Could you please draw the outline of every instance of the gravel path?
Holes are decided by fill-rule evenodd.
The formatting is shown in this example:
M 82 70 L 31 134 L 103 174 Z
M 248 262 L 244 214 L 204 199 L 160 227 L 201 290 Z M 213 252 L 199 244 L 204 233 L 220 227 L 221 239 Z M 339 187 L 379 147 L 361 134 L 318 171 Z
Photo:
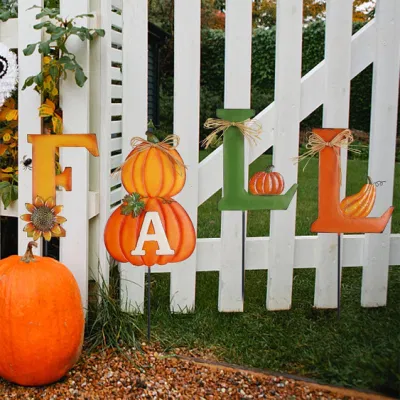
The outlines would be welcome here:
M 88 355 L 84 353 L 80 361 L 75 367 L 62 381 L 50 386 L 38 388 L 23 388 L 0 380 L 0 399 L 86 399 L 90 400 L 105 399 L 247 399 L 349 399 L 384 399 L 384 397 L 325 387 L 281 377 L 272 376 L 250 371 L 237 370 L 224 366 L 200 363 L 161 354 L 152 348 L 144 347 L 144 353 L 132 352 L 135 364 L 141 366 L 141 371 L 135 365 L 119 355 L 110 351 Z

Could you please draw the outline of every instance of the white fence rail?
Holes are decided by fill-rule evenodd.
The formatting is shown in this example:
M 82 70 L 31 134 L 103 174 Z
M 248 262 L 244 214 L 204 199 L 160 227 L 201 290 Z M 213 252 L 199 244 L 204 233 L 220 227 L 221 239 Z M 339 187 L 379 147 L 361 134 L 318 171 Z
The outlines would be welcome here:
M 105 38 L 80 47 L 79 56 L 90 79 L 90 86 L 78 89 L 66 82 L 63 87 L 64 124 L 66 133 L 97 133 L 101 159 L 95 160 L 84 151 L 63 150 L 63 166 L 73 166 L 73 192 L 58 194 L 58 203 L 66 204 L 68 237 L 62 239 L 61 258 L 72 270 L 80 283 L 83 298 L 87 299 L 88 268 L 95 272 L 99 263 L 104 278 L 108 277 L 108 257 L 102 235 L 107 218 L 125 193 L 118 177 L 109 175 L 130 151 L 130 137 L 144 135 L 147 123 L 148 1 L 105 0 L 90 3 L 97 8 L 90 10 L 87 0 L 61 1 L 61 13 L 71 15 L 89 11 L 96 14 L 95 23 L 106 30 Z M 297 182 L 297 167 L 292 165 L 290 158 L 297 155 L 299 122 L 320 106 L 324 104 L 324 127 L 346 127 L 348 123 L 350 80 L 374 62 L 369 173 L 388 182 L 381 191 L 373 213 L 379 215 L 393 200 L 395 147 L 399 74 L 400 5 L 398 0 L 377 1 L 376 18 L 351 37 L 352 6 L 348 0 L 327 0 L 325 60 L 301 78 L 302 0 L 278 0 L 275 101 L 256 117 L 263 126 L 262 138 L 256 145 L 246 150 L 249 164 L 274 145 L 274 162 L 290 184 Z M 175 33 L 174 132 L 181 137 L 180 152 L 189 168 L 186 186 L 177 199 L 188 211 L 196 227 L 198 207 L 222 187 L 222 146 L 198 164 L 200 69 L 200 0 L 175 0 Z M 266 306 L 271 310 L 287 309 L 291 306 L 293 268 L 316 268 L 315 307 L 336 308 L 336 269 L 337 239 L 329 235 L 295 237 L 296 197 L 287 211 L 271 212 L 271 238 L 246 238 L 245 270 L 269 270 Z M 219 311 L 242 311 L 241 262 L 241 212 L 223 212 L 220 238 L 198 239 L 196 252 L 183 263 L 152 268 L 153 273 L 171 272 L 171 311 L 192 310 L 195 304 L 195 271 L 220 271 Z M 390 235 L 390 225 L 383 235 L 359 235 L 343 236 L 342 267 L 363 266 L 361 305 L 368 307 L 386 305 L 388 265 L 400 265 L 400 235 Z M 251 70 L 251 16 L 252 0 L 226 0 L 225 108 L 247 108 L 250 104 Z M 41 62 L 39 55 L 24 57 L 21 50 L 29 43 L 40 40 L 40 32 L 33 30 L 35 11 L 25 11 L 38 1 L 20 0 L 19 19 L 0 24 L 0 40 L 10 47 L 19 49 L 20 82 L 40 70 Z M 32 154 L 25 137 L 29 133 L 40 133 L 39 96 L 32 90 L 19 90 L 19 156 Z M 121 264 L 122 292 L 133 305 L 143 311 L 145 278 L 144 268 Z M 1 215 L 17 216 L 31 198 L 31 177 L 29 171 L 21 171 L 18 203 L 6 210 L 0 209 Z M 26 244 L 25 235 L 21 235 L 19 252 Z

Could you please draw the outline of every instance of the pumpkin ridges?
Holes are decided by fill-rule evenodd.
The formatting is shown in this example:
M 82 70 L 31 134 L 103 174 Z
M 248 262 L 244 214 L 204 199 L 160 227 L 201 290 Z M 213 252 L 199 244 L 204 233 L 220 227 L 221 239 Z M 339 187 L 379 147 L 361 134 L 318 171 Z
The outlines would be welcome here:
M 194 229 L 193 225 L 189 216 L 183 207 L 177 202 L 174 202 L 169 205 L 174 211 L 178 221 L 180 228 L 181 232 L 185 233 L 181 235 L 182 239 L 176 252 L 173 258 L 173 262 L 178 262 L 183 260 L 189 257 L 193 253 L 196 243 L 196 233 Z
M 144 265 L 143 256 L 132 256 L 131 251 L 135 249 L 137 244 L 139 233 L 139 222 L 141 218 L 143 221 L 143 213 L 135 218 L 131 215 L 126 215 L 120 228 L 118 234 L 119 234 L 120 246 L 123 253 L 126 258 L 131 264 L 140 265 Z M 124 234 L 125 231 L 131 233 L 128 235 Z
M 176 179 L 176 174 L 175 169 L 169 158 L 165 153 L 159 152 L 159 154 L 162 166 L 163 173 L 161 177 L 162 181 L 161 190 L 158 195 L 160 197 L 168 196 L 168 195 L 174 187 L 174 183 Z
M 126 262 L 128 261 L 121 249 L 120 238 L 120 231 L 123 224 L 125 215 L 121 214 L 121 205 L 112 214 L 107 222 L 106 227 L 104 233 L 104 239 L 106 247 L 111 256 L 116 260 L 120 262 Z
M 164 197 L 172 197 L 179 193 L 183 188 L 185 184 L 186 180 L 186 172 L 184 167 L 175 163 L 171 162 L 175 171 L 175 179 L 174 184 L 169 193 L 164 195 Z M 183 166 L 183 160 L 179 153 L 174 149 L 170 150 L 169 149 L 169 153 L 176 159 L 179 160 L 182 164 Z
M 159 151 L 154 148 L 150 148 L 147 153 L 147 157 L 146 160 L 143 164 L 143 180 L 146 190 L 148 197 L 158 197 L 162 190 L 165 177 L 165 173 Z M 162 174 L 154 174 L 154 171 L 162 171 Z
M 135 151 L 132 151 L 127 157 L 121 169 L 121 180 L 127 192 L 135 192 L 135 183 L 133 179 L 133 177 L 129 172 L 130 169 L 134 168 L 134 166 L 138 156 L 138 153 L 135 153 Z

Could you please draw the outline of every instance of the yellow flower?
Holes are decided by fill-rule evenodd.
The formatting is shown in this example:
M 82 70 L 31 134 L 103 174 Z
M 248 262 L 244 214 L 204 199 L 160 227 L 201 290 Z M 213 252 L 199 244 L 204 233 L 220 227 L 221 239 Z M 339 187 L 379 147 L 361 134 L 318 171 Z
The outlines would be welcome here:
M 56 237 L 65 236 L 65 230 L 60 225 L 67 221 L 64 217 L 57 215 L 62 211 L 63 205 L 55 205 L 54 199 L 50 198 L 45 201 L 39 196 L 37 196 L 34 202 L 34 204 L 26 203 L 26 209 L 31 213 L 22 215 L 20 218 L 28 223 L 24 228 L 24 232 L 32 233 L 33 237 L 33 240 L 37 240 L 42 236 L 46 241 L 50 241 L 52 236 Z
M 3 142 L 6 143 L 10 141 L 11 139 L 11 135 L 9 133 L 5 133 L 3 136 Z
M 18 118 L 18 110 L 15 109 L 16 104 L 14 99 L 12 98 L 8 98 L 3 105 L 0 110 L 0 121 L 16 121 Z
M 52 117 L 52 121 L 53 129 L 56 134 L 61 134 L 62 132 L 62 118 L 55 111 L 55 106 L 54 102 L 49 99 L 46 99 L 45 103 L 40 106 L 39 109 L 39 116 L 42 117 Z
M 47 56 L 46 55 L 43 59 L 43 64 L 45 65 L 50 63 L 51 61 L 51 57 Z

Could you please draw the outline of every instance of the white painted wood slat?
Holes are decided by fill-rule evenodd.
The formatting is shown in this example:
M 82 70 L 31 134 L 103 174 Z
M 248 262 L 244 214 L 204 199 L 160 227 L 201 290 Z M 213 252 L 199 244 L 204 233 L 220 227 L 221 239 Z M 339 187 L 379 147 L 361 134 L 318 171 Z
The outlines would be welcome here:
M 122 81 L 122 73 L 120 68 L 116 67 L 112 67 L 111 70 L 111 79 L 117 81 Z
M 111 15 L 111 25 L 118 28 L 122 30 L 123 22 L 123 20 L 122 15 L 120 15 L 114 12 L 112 12 Z M 130 12 L 129 8 L 131 7 L 126 7 L 124 18 L 126 18 L 126 15 Z M 107 15 L 109 12 L 110 11 L 107 11 Z
M 35 18 L 37 10 L 29 8 L 40 3 L 33 0 L 19 0 L 18 47 L 19 75 L 18 98 L 18 109 L 20 117 L 18 123 L 18 143 L 19 149 L 18 154 L 19 162 L 21 162 L 24 156 L 32 158 L 32 145 L 27 142 L 27 134 L 41 134 L 41 121 L 37 111 L 40 104 L 40 97 L 36 91 L 29 89 L 22 91 L 23 83 L 28 76 L 36 75 L 41 68 L 41 56 L 37 51 L 30 56 L 24 56 L 23 50 L 27 45 L 41 40 L 41 32 L 32 28 L 37 22 Z M 18 193 L 18 209 L 21 215 L 25 209 L 25 203 L 32 203 L 32 173 L 28 170 L 24 171 L 22 167 L 19 172 Z M 24 254 L 26 250 L 27 244 L 31 239 L 22 231 L 27 222 L 18 219 L 18 251 L 20 255 Z M 0 21 L 0 25 L 4 24 Z
M 185 187 L 175 198 L 189 214 L 197 233 L 198 166 L 199 121 L 200 93 L 200 60 L 201 4 L 200 0 L 175 0 L 175 19 L 174 29 L 175 35 L 174 46 L 174 131 L 180 138 L 179 152 L 187 166 Z M 196 267 L 197 253 L 196 248 L 194 252 L 187 260 L 171 267 L 170 294 L 170 306 L 172 312 L 186 312 L 193 311 L 195 304 Z
M 122 122 L 121 120 L 119 121 L 112 121 L 110 125 L 110 130 L 111 134 L 116 133 L 122 133 Z
M 252 29 L 252 0 L 237 1 L 229 0 L 226 3 L 225 58 L 225 95 L 224 104 L 225 108 L 249 109 L 251 92 L 251 51 Z M 219 286 L 218 309 L 225 312 L 238 312 L 243 311 L 242 276 L 242 211 L 223 211 L 221 221 L 221 267 L 219 279 Z M 245 170 L 245 177 L 249 174 Z M 222 172 L 222 162 L 220 166 Z
M 122 148 L 122 138 L 120 137 L 118 138 L 111 139 L 111 143 L 110 148 L 111 152 L 119 150 L 123 149 Z
M 126 157 L 131 150 L 130 140 L 132 136 L 132 127 L 136 128 L 134 136 L 144 136 L 147 129 L 147 110 L 148 44 L 148 0 L 135 0 L 129 7 L 125 7 L 123 17 L 125 22 L 123 28 L 123 118 L 122 122 L 123 132 L 123 157 Z M 144 277 L 145 267 L 133 267 L 129 264 L 120 264 L 121 278 L 121 288 L 122 304 L 128 309 L 135 309 L 143 313 L 144 299 L 144 291 L 145 279 Z
M 376 48 L 376 57 L 373 70 L 373 83 L 370 140 L 369 167 L 368 173 L 374 181 L 383 180 L 385 184 L 377 189 L 376 203 L 370 216 L 380 216 L 387 208 L 393 204 L 394 171 L 397 123 L 397 110 L 399 91 L 399 56 L 400 34 L 400 3 L 396 0 L 377 1 L 375 22 L 377 31 Z M 386 306 L 389 266 L 391 220 L 384 232 L 380 234 L 366 234 L 363 270 L 361 304 L 366 307 Z
M 303 11 L 302 0 L 286 0 L 277 2 L 276 64 L 275 82 L 276 130 L 274 136 L 273 163 L 275 167 L 284 177 L 286 190 L 297 182 L 297 165 L 291 160 L 298 155 L 299 136 L 301 81 L 302 33 Z M 276 310 L 289 309 L 291 306 L 295 249 L 296 207 L 297 196 L 295 194 L 289 207 L 286 211 L 271 211 L 269 265 L 267 295 L 266 303 L 269 310 Z
M 8 21 L 0 23 L 0 40 L 3 44 L 12 49 L 17 48 L 18 48 L 18 19 L 16 18 L 14 19 L 9 19 Z
M 323 115 L 323 128 L 348 128 L 349 118 L 350 87 L 351 71 L 351 46 L 352 24 L 352 3 L 345 0 L 328 0 L 327 7 L 325 49 L 325 97 Z M 317 259 L 316 279 L 314 303 L 317 308 L 337 308 L 337 297 L 338 275 L 337 269 L 338 259 L 338 234 L 318 234 L 319 245 Z M 342 181 L 341 190 L 341 199 L 345 196 L 347 164 L 347 152 L 341 149 L 341 158 Z
M 68 166 L 72 167 L 72 191 L 63 193 L 64 204 L 63 215 L 68 219 L 64 225 L 68 235 L 60 240 L 60 261 L 69 267 L 74 275 L 80 288 L 83 305 L 87 308 L 88 294 L 88 273 L 89 243 L 88 206 L 89 172 L 89 152 L 83 148 L 60 148 L 60 162 L 64 167 Z M 81 88 L 76 85 L 74 77 L 70 74 L 66 80 L 62 82 L 60 89 L 61 96 L 60 103 L 63 113 L 64 134 L 75 133 L 89 133 L 89 83 Z M 90 80 L 89 53 L 89 44 L 71 36 L 68 45 L 75 56 Z M 63 16 L 82 14 L 89 12 L 88 0 L 82 0 L 78 3 L 65 0 L 60 1 L 60 11 Z M 81 19 L 80 24 L 87 26 L 87 19 Z
M 118 63 L 122 63 L 123 56 L 122 55 L 122 50 L 114 48 L 112 48 L 111 51 L 111 58 L 112 62 Z

